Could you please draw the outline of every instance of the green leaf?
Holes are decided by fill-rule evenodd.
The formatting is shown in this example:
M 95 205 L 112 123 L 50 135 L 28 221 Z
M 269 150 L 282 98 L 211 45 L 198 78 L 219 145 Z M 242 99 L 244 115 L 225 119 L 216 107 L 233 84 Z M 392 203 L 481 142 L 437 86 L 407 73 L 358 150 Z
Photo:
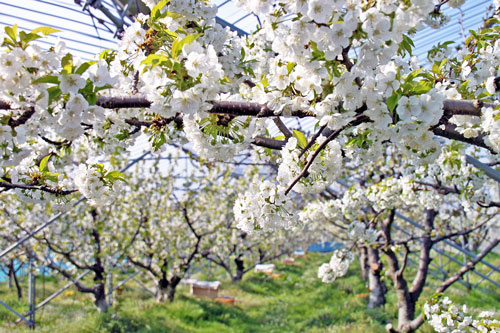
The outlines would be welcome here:
M 110 171 L 103 177 L 110 180 L 120 180 L 125 181 L 125 175 L 122 173 L 118 171 Z
M 43 174 L 44 178 L 45 178 L 53 182 L 58 182 L 58 179 L 59 173 L 46 172 Z
M 49 83 L 58 84 L 60 83 L 58 77 L 56 76 L 48 75 L 39 78 L 31 82 L 34 84 L 45 83 Z
M 154 21 L 158 20 L 161 16 L 161 10 L 171 1 L 169 0 L 162 0 L 153 7 L 151 11 L 151 17 L 153 21 Z
M 288 75 L 289 74 L 291 73 L 293 69 L 296 65 L 294 62 L 289 62 L 286 67 L 288 71 Z
M 393 94 L 392 96 L 387 99 L 386 104 L 390 112 L 392 113 L 395 108 L 396 107 L 398 102 L 401 97 L 399 94 Z
M 166 17 L 170 17 L 174 19 L 178 19 L 183 17 L 183 15 L 181 14 L 169 11 L 167 11 L 160 15 L 158 18 L 159 19 Z
M 262 84 L 265 89 L 268 85 L 269 86 L 268 78 L 266 77 L 264 77 L 261 81 Z
M 46 170 L 47 164 L 52 156 L 52 152 L 42 159 L 39 165 L 39 170 L 40 172 L 44 172 Z
M 73 73 L 73 58 L 72 54 L 68 53 L 62 58 L 61 63 L 61 65 L 66 73 L 67 74 L 69 74 Z
M 56 99 L 60 96 L 62 92 L 58 86 L 54 86 L 47 89 L 47 90 L 49 94 L 49 99 L 48 103 L 49 105 Z
M 78 68 L 75 72 L 75 74 L 77 74 L 81 75 L 92 65 L 98 62 L 96 61 L 88 61 L 90 62 L 85 62 L 81 65 Z
M 11 27 L 6 26 L 5 29 L 4 29 L 7 34 L 12 40 L 12 41 L 17 42 L 17 24 L 15 24 Z
M 147 56 L 147 58 L 142 61 L 141 64 L 153 67 L 155 66 L 162 65 L 167 65 L 167 66 L 171 63 L 170 59 L 165 56 L 166 55 L 155 54 L 151 54 Z
M 20 41 L 21 41 L 25 43 L 29 43 L 29 42 L 40 38 L 43 36 L 37 35 L 39 34 L 28 33 L 23 32 L 25 31 L 20 31 L 19 33 Z
M 419 81 L 417 85 L 414 87 L 413 92 L 418 95 L 423 94 L 428 92 L 432 89 L 432 85 L 430 82 L 421 80 L 423 81 Z
M 203 34 L 190 34 L 181 39 L 182 40 L 177 39 L 173 42 L 171 51 L 174 58 L 177 58 L 180 53 L 181 53 L 183 46 L 191 43 Z
M 39 27 L 32 30 L 31 33 L 35 34 L 40 33 L 41 33 L 44 35 L 48 35 L 53 33 L 60 32 L 60 30 L 46 26 L 41 26 L 43 27 Z
M 307 140 L 304 134 L 301 132 L 297 130 L 293 129 L 293 135 L 297 140 L 298 144 L 300 148 L 305 148 L 307 145 Z

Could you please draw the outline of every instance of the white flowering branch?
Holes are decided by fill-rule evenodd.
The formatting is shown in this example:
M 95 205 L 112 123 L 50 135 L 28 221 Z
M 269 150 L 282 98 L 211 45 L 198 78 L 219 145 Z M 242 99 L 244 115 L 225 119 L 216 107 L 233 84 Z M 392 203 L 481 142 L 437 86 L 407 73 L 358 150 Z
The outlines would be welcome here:
M 327 145 L 330 142 L 336 138 L 343 131 L 347 128 L 358 125 L 364 122 L 368 122 L 369 118 L 364 115 L 359 115 L 354 118 L 354 120 L 350 122 L 346 125 L 330 134 L 325 141 L 322 142 L 319 146 L 313 153 L 302 171 L 292 182 L 285 191 L 285 195 L 287 195 L 300 179 L 307 176 L 309 167 L 313 164 L 314 160 L 321 152 Z
M 14 189 L 19 188 L 17 189 L 30 190 L 38 190 L 46 192 L 57 195 L 68 195 L 76 192 L 79 190 L 64 190 L 62 189 L 49 187 L 45 185 L 33 185 L 19 184 L 2 181 L 0 181 L 0 188 L 3 188 L 7 190 Z

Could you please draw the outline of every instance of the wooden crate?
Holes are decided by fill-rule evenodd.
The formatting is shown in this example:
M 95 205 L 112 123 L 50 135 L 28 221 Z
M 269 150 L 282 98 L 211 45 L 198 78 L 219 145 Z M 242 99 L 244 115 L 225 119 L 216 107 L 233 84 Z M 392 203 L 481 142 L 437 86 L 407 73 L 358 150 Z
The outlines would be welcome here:
M 191 285 L 191 294 L 199 297 L 216 298 L 217 298 L 218 294 L 218 288 L 216 289 L 211 288 L 201 287 L 195 285 Z
M 283 260 L 283 264 L 293 264 L 295 260 L 294 259 L 294 258 L 287 257 L 289 258 L 284 258 Z
M 229 305 L 235 305 L 235 299 L 233 297 L 227 296 L 221 296 L 223 297 L 218 297 L 214 300 L 218 303 L 221 303 Z

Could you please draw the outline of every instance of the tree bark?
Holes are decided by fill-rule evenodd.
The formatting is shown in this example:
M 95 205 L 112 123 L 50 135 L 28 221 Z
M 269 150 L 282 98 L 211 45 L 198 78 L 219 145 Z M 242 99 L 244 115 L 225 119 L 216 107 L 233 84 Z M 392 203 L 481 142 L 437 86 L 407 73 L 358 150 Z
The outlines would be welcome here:
M 236 265 L 236 273 L 233 277 L 232 280 L 236 282 L 237 281 L 241 281 L 242 278 L 245 272 L 244 271 L 244 260 L 240 258 L 235 258 L 234 261 Z
M 158 302 L 164 302 L 167 300 L 171 301 L 170 302 L 174 301 L 175 297 L 176 289 L 181 280 L 181 278 L 177 276 L 173 276 L 170 280 L 170 281 L 165 278 L 161 278 L 157 283 L 157 296 L 156 298 Z
M 104 313 L 108 311 L 109 305 L 106 300 L 105 285 L 101 282 L 94 287 L 94 291 L 93 293 L 95 300 L 94 304 L 96 305 L 99 311 L 99 312 Z
M 16 288 L 17 294 L 17 296 L 19 300 L 22 299 L 22 290 L 19 284 L 19 282 L 16 273 L 14 262 L 15 261 L 11 260 L 10 261 L 8 265 L 9 281 L 9 288 L 12 288 L 12 281 L 14 281 L 14 284 Z
M 385 294 L 387 293 L 387 288 L 385 284 L 381 279 L 381 274 L 383 267 L 382 263 L 380 259 L 378 249 L 370 248 L 367 249 L 368 257 L 369 269 L 368 273 L 369 293 L 369 299 L 368 308 L 370 309 L 384 306 L 386 302 Z
M 360 249 L 360 253 L 359 257 L 360 263 L 361 273 L 363 281 L 368 281 L 368 274 L 369 268 L 368 259 L 367 248 L 364 246 L 363 245 Z M 369 287 L 368 283 L 367 286 L 368 287 Z

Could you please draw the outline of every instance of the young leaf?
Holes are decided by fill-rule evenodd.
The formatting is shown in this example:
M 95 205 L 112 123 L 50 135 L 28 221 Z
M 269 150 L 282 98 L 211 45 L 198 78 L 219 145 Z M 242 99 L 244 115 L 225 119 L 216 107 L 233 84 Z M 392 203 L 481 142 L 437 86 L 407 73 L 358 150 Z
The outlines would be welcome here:
M 60 32 L 60 30 L 46 26 L 41 26 L 43 27 L 39 27 L 32 30 L 31 33 L 34 34 L 42 33 L 44 35 L 48 35 L 53 33 Z
M 125 175 L 122 173 L 118 171 L 109 171 L 104 177 L 110 180 L 120 180 L 125 182 Z
M 58 84 L 60 83 L 58 78 L 56 76 L 46 75 L 48 76 L 43 76 L 31 82 L 34 84 L 45 83 L 49 83 Z
M 23 32 L 25 31 L 20 31 L 19 33 L 20 41 L 21 41 L 25 43 L 29 43 L 29 42 L 40 38 L 43 36 L 37 35 L 39 34 L 28 33 Z
M 49 99 L 48 103 L 49 105 L 56 99 L 60 96 L 62 92 L 58 86 L 54 86 L 47 89 L 47 90 L 49 94 Z
M 307 140 L 304 134 L 301 132 L 297 130 L 293 129 L 293 136 L 296 138 L 300 148 L 305 148 L 307 145 Z
M 39 170 L 40 172 L 44 172 L 46 170 L 47 164 L 52 156 L 52 153 L 50 153 L 42 159 L 39 166 Z
M 61 65 L 66 73 L 67 74 L 71 74 L 73 71 L 73 58 L 72 54 L 68 53 L 62 58 L 61 63 Z
M 5 29 L 4 29 L 7 34 L 12 40 L 13 42 L 17 42 L 17 24 L 16 24 L 11 27 L 6 26 Z
M 87 61 L 89 62 L 85 62 L 81 65 L 78 68 L 75 72 L 75 74 L 77 74 L 81 75 L 92 65 L 98 62 L 96 61 Z
M 161 16 L 161 10 L 171 1 L 169 0 L 163 0 L 161 1 L 155 5 L 151 11 L 151 17 L 153 21 L 154 21 L 158 20 Z
M 177 39 L 173 42 L 171 51 L 174 58 L 177 58 L 180 53 L 181 53 L 183 46 L 191 43 L 203 34 L 190 34 L 181 39 L 182 40 Z
M 387 99 L 386 104 L 390 112 L 392 113 L 396 106 L 401 96 L 398 94 L 393 94 L 392 96 Z

